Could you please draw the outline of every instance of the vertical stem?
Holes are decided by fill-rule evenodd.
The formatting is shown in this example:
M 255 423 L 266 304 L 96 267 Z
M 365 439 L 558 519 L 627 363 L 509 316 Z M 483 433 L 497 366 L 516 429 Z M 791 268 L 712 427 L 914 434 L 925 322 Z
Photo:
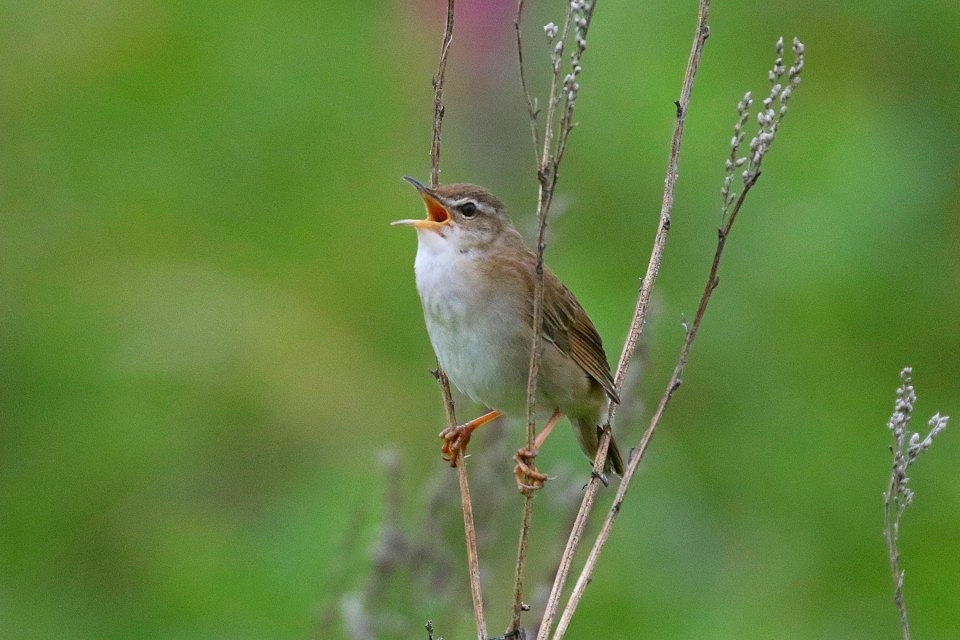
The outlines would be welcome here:
M 899 522 L 897 515 L 898 505 L 896 500 L 897 488 L 897 464 L 896 459 L 898 449 L 894 449 L 894 463 L 889 482 L 884 495 L 884 537 L 888 553 L 888 557 L 894 589 L 894 595 L 893 600 L 898 612 L 903 640 L 910 640 L 910 631 L 906 606 L 903 591 L 904 573 L 900 566 L 900 556 L 897 543 L 897 537 Z
M 477 549 L 476 532 L 473 514 L 465 460 L 462 451 L 458 451 L 456 460 L 464 523 L 468 561 L 468 570 L 477 636 L 478 640 L 487 640 L 487 632 L 484 616 L 480 574 L 479 558 Z
M 887 548 L 892 580 L 894 587 L 894 602 L 899 615 L 903 640 L 910 640 L 910 631 L 905 601 L 903 594 L 903 571 L 900 567 L 898 550 L 894 532 L 897 524 L 891 514 L 891 510 L 896 508 L 892 503 L 893 486 L 895 481 L 892 476 L 885 497 L 884 530 L 884 536 Z
M 557 181 L 558 169 L 572 122 L 573 105 L 567 100 L 565 117 L 555 124 L 555 112 L 561 98 L 563 53 L 574 14 L 574 8 L 571 4 L 568 8 L 561 37 L 551 59 L 553 72 L 545 122 L 542 146 L 537 164 L 537 175 L 539 183 L 537 213 L 538 224 L 533 307 L 532 312 L 532 338 L 527 383 L 527 450 L 533 450 L 536 438 L 536 395 L 540 365 L 542 336 L 544 284 L 544 254 L 546 246 L 545 236 L 548 216 Z M 518 544 L 512 625 L 508 634 L 519 633 L 521 613 L 523 609 L 523 584 L 526 555 L 532 511 L 533 489 L 522 489 L 524 504 Z M 536 113 L 526 88 L 522 52 L 522 41 L 519 24 L 524 1 L 518 0 L 516 24 L 519 62 L 521 66 L 521 83 L 528 103 L 535 144 L 537 140 L 535 119 Z M 554 141 L 555 129 L 560 126 L 558 142 Z M 595 5 L 595 1 L 587 11 L 589 19 Z
M 518 58 L 519 74 L 522 92 L 526 102 L 530 122 L 534 153 L 538 156 L 540 147 L 539 133 L 537 125 L 538 110 L 530 93 L 527 86 L 522 40 L 521 24 L 524 6 L 524 0 L 518 0 L 514 25 L 516 36 Z
M 705 42 L 709 34 L 708 20 L 710 0 L 700 0 L 696 29 L 677 104 L 676 120 L 668 163 L 659 223 L 646 273 L 642 282 L 629 332 L 615 374 L 615 384 L 617 391 L 621 389 L 643 327 L 652 290 L 659 272 L 670 224 L 675 188 L 678 177 L 678 165 L 685 120 L 695 78 Z M 594 477 L 588 484 L 557 571 L 538 634 L 537 640 L 545 640 L 550 637 L 551 629 L 576 551 L 582 539 L 588 518 L 600 486 L 598 478 Z M 569 603 L 554 636 L 555 640 L 562 637 L 579 600 Z M 633 455 L 614 502 L 614 509 L 619 510 L 619 505 L 626 488 L 634 459 L 641 457 L 642 449 Z M 606 428 L 602 434 L 595 466 L 601 464 L 609 444 L 610 432 Z M 610 425 L 615 411 L 615 405 L 610 403 L 606 424 Z M 579 582 L 581 590 L 589 580 L 590 571 L 586 577 L 582 574 Z M 645 433 L 644 449 L 649 438 Z
M 532 492 L 528 492 L 524 497 L 523 512 L 518 545 L 517 560 L 515 570 L 515 580 L 514 597 L 510 633 L 517 633 L 521 627 L 521 617 L 525 607 L 523 600 L 523 592 L 526 554 L 529 538 L 528 534 L 532 515 Z
M 453 35 L 454 15 L 454 0 L 448 0 L 445 28 L 437 72 L 432 81 L 434 90 L 434 106 L 431 151 L 431 168 L 430 183 L 433 188 L 439 184 L 440 164 L 440 147 L 442 122 L 444 114 L 443 91 L 448 54 Z
M 465 533 L 465 541 L 468 559 L 468 570 L 477 637 L 478 640 L 486 640 L 487 635 L 480 578 L 480 572 L 474 520 L 465 459 L 462 453 L 458 451 L 455 463 L 457 469 Z M 448 55 L 453 36 L 455 0 L 448 0 L 445 26 L 437 72 L 432 81 L 434 92 L 434 104 L 430 160 L 431 158 L 430 184 L 435 187 L 439 184 L 440 168 L 441 129 L 444 113 L 443 92 Z M 435 374 L 441 390 L 448 426 L 456 426 L 455 408 L 450 389 L 449 379 L 438 362 Z
M 478 551 L 477 547 L 476 532 L 466 466 L 462 451 L 458 451 L 455 463 L 457 469 L 465 534 L 465 541 L 468 563 L 468 571 L 475 622 L 478 640 L 486 640 L 487 634 L 483 605 Z M 440 387 L 448 425 L 454 427 L 457 423 L 454 405 L 447 376 L 439 365 L 434 373 Z
M 660 220 L 647 270 L 642 282 L 629 332 L 618 365 L 615 376 L 616 388 L 620 389 L 626 374 L 627 365 L 632 358 L 638 339 L 642 332 L 651 293 L 660 269 L 667 236 L 670 226 L 676 185 L 679 174 L 678 168 L 683 132 L 694 81 L 698 68 L 704 45 L 709 34 L 708 17 L 710 0 L 700 0 L 698 18 L 694 39 L 683 80 L 679 99 L 676 103 L 677 110 L 675 127 L 672 139 L 660 215 Z

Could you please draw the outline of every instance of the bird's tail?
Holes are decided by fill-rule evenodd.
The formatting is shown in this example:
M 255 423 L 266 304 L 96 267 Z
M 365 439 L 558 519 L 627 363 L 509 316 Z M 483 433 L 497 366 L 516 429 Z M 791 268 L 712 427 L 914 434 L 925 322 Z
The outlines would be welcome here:
M 599 438 L 602 431 L 600 427 L 594 424 L 592 420 L 577 419 L 575 431 L 580 445 L 585 454 L 592 460 L 595 458 L 599 444 Z M 622 477 L 625 469 L 623 458 L 615 439 L 611 437 L 604 469 L 605 473 L 613 472 Z
M 611 435 L 605 467 L 605 471 L 608 472 L 612 469 L 617 475 L 622 477 L 625 470 L 624 461 L 616 441 Z

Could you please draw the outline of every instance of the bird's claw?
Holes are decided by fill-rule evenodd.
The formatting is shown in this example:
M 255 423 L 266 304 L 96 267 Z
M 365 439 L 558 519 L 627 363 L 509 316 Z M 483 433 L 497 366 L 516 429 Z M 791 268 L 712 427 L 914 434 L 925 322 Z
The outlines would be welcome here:
M 450 463 L 450 467 L 456 467 L 457 463 L 458 453 L 465 455 L 466 447 L 470 440 L 473 430 L 472 426 L 464 424 L 445 428 L 438 436 L 444 441 L 441 450 L 441 455 L 444 460 Z
M 545 483 L 550 477 L 536 469 L 535 462 L 537 451 L 532 449 L 523 448 L 518 450 L 514 458 L 517 464 L 514 471 L 518 488 L 522 494 L 527 495 L 543 487 Z

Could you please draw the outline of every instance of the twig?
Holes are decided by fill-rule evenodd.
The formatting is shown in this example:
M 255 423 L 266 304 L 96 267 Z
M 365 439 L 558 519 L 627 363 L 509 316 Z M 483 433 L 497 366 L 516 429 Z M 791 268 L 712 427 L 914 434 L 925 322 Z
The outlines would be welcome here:
M 901 384 L 898 389 L 894 410 L 887 425 L 893 436 L 891 473 L 884 496 L 884 533 L 894 590 L 894 602 L 898 612 L 903 640 L 910 640 L 910 631 L 903 591 L 904 573 L 900 566 L 900 557 L 898 542 L 900 519 L 906 509 L 912 502 L 914 493 L 908 487 L 908 469 L 920 454 L 930 448 L 935 437 L 946 428 L 950 417 L 937 413 L 927 422 L 931 429 L 926 437 L 921 440 L 919 433 L 913 433 L 908 438 L 908 428 L 917 396 L 911 380 L 912 369 L 908 367 L 900 372 Z
M 708 17 L 710 5 L 709 0 L 700 0 L 698 18 L 692 47 L 684 75 L 679 99 L 676 103 L 677 107 L 675 127 L 672 138 L 659 221 L 647 270 L 642 281 L 629 331 L 618 364 L 615 375 L 616 388 L 620 389 L 644 326 L 649 302 L 654 285 L 659 273 L 670 227 L 676 187 L 680 152 L 685 123 L 694 81 L 699 65 L 705 43 L 709 35 Z
M 533 491 L 524 492 L 523 510 L 520 529 L 515 570 L 514 592 L 511 625 L 505 637 L 509 638 L 516 637 L 521 637 L 521 621 L 522 613 L 530 609 L 524 602 L 524 582 L 526 559 L 533 503 Z
M 485 640 L 487 636 L 486 625 L 483 608 L 482 593 L 480 579 L 480 569 L 475 526 L 465 461 L 462 451 L 458 451 L 456 459 L 463 514 L 467 553 L 468 557 L 468 567 L 477 636 L 478 640 Z
M 553 72 L 545 122 L 543 141 L 537 166 L 538 186 L 538 200 L 536 214 L 538 222 L 536 249 L 537 258 L 532 320 L 533 336 L 528 374 L 527 397 L 527 449 L 533 449 L 536 433 L 535 415 L 536 393 L 539 371 L 542 333 L 543 277 L 544 254 L 546 247 L 545 237 L 547 222 L 557 180 L 558 158 L 563 154 L 554 148 L 555 125 L 554 121 L 556 109 L 559 100 L 561 65 L 572 15 L 579 4 L 571 3 L 565 22 L 562 36 L 555 47 L 552 59 Z M 559 140 L 565 144 L 566 136 L 562 134 Z M 593 5 L 588 9 L 592 13 Z
M 536 249 L 537 256 L 533 314 L 533 339 L 528 376 L 527 396 L 528 448 L 532 448 L 535 440 L 535 406 L 541 346 L 543 306 L 543 274 L 546 226 L 558 178 L 558 172 L 573 125 L 573 116 L 580 87 L 576 79 L 582 71 L 580 63 L 586 47 L 586 38 L 596 2 L 588 3 L 581 0 L 571 0 L 565 20 L 561 37 L 555 45 L 552 57 L 553 72 L 545 122 L 543 140 L 537 172 L 539 182 L 537 212 L 538 227 Z M 572 26 L 577 49 L 571 54 L 570 71 L 561 78 L 563 56 Z M 555 122 L 557 106 L 563 106 L 559 122 Z M 531 110 L 531 119 L 536 115 Z
M 537 165 L 538 188 L 536 261 L 532 324 L 533 329 L 527 384 L 527 450 L 532 451 L 535 445 L 536 433 L 536 395 L 542 347 L 543 287 L 545 240 L 547 221 L 558 177 L 558 171 L 573 124 L 573 116 L 579 89 L 576 79 L 582 71 L 580 62 L 586 47 L 586 37 L 596 2 L 572 0 L 569 4 L 561 36 L 555 45 L 551 58 L 553 72 L 545 120 L 542 144 Z M 524 505 L 519 535 L 512 620 L 507 636 L 520 634 L 521 614 L 526 608 L 523 602 L 523 586 L 527 548 L 532 512 L 533 488 L 522 487 Z M 521 82 L 530 115 L 534 144 L 538 142 L 536 121 L 537 111 L 527 89 L 523 67 L 522 40 L 520 28 L 524 0 L 518 0 L 517 13 L 515 21 Z M 576 47 L 570 58 L 570 71 L 562 77 L 563 55 L 572 29 Z M 547 26 L 548 39 L 555 37 L 557 31 Z M 563 108 L 560 120 L 556 121 L 556 110 L 562 104 Z
M 705 289 L 700 301 L 694 322 L 688 327 L 678 360 L 670 379 L 647 428 L 643 434 L 640 442 L 633 452 L 611 506 L 576 583 L 558 624 L 554 640 L 562 638 L 592 576 L 596 563 L 612 529 L 613 524 L 619 514 L 628 486 L 641 462 L 654 433 L 673 394 L 680 386 L 683 372 L 702 317 L 717 282 L 716 274 L 726 235 L 721 233 Z M 748 189 L 746 187 L 738 202 L 737 209 L 741 206 Z
M 454 19 L 454 8 L 455 0 L 448 0 L 445 29 L 441 49 L 437 72 L 432 81 L 434 92 L 434 106 L 431 149 L 431 167 L 430 182 L 433 187 L 439 185 L 440 163 L 440 150 L 442 122 L 445 110 L 442 97 L 445 79 L 445 74 L 449 49 L 452 42 Z
M 514 25 L 516 36 L 518 58 L 519 76 L 522 90 L 527 106 L 530 122 L 533 145 L 535 155 L 539 156 L 540 142 L 537 121 L 539 110 L 536 99 L 532 97 L 528 89 L 526 80 L 521 27 L 524 4 L 524 0 L 518 0 Z M 549 27 L 553 26 L 552 24 L 548 26 L 548 37 L 551 38 Z
M 651 293 L 659 271 L 670 225 L 683 131 L 694 80 L 697 72 L 704 45 L 709 33 L 707 22 L 710 0 L 701 0 L 692 48 L 685 71 L 678 104 L 676 121 L 669 156 L 659 223 L 646 273 L 642 281 L 630 329 L 615 374 L 616 389 L 620 391 L 644 324 Z M 548 639 L 559 601 L 601 483 L 600 479 L 610 440 L 609 426 L 615 413 L 615 405 L 610 402 L 605 428 L 601 436 L 594 464 L 594 473 L 586 489 L 555 578 L 537 638 L 541 640 Z M 562 637 L 563 631 L 558 627 L 556 638 Z M 565 625 L 561 618 L 564 629 L 569 622 L 569 614 Z M 627 483 L 625 477 L 621 487 Z
M 734 200 L 725 195 L 722 210 L 726 216 L 725 223 L 718 231 L 717 246 L 710 270 L 693 322 L 688 326 L 676 365 L 649 424 L 631 458 L 615 497 L 561 617 L 554 640 L 562 638 L 592 576 L 598 558 L 608 538 L 614 522 L 619 514 L 625 494 L 668 404 L 681 382 L 684 369 L 703 317 L 713 293 L 719 282 L 718 271 L 724 247 L 733 225 L 747 195 L 760 176 L 760 166 L 773 141 L 778 125 L 787 112 L 786 103 L 793 91 L 800 84 L 800 74 L 803 68 L 804 45 L 796 39 L 792 42 L 796 62 L 790 69 L 790 80 L 786 87 L 780 82 L 786 70 L 782 65 L 783 38 L 777 41 L 777 56 L 770 78 L 772 86 L 770 97 L 764 101 L 764 109 L 757 116 L 759 132 L 752 141 L 748 169 L 743 172 L 743 189 Z M 738 106 L 738 121 L 734 131 L 739 132 L 743 122 L 742 111 L 749 108 L 749 95 Z M 744 164 L 733 150 L 733 167 Z M 735 135 L 731 147 L 739 148 L 739 137 Z M 781 107 L 775 113 L 770 107 L 775 100 Z M 702 0 L 701 7 L 704 16 L 703 5 L 709 3 Z M 727 170 L 732 171 L 728 160 Z
M 477 636 L 478 640 L 486 640 L 487 632 L 483 604 L 479 559 L 476 530 L 473 512 L 471 495 L 469 487 L 466 463 L 462 450 L 458 450 L 456 454 L 455 463 L 457 469 L 462 511 L 464 523 L 465 541 L 468 563 L 468 570 Z M 453 427 L 457 424 L 454 405 L 448 378 L 438 363 L 435 375 L 441 388 L 448 425 Z
M 485 640 L 487 635 L 480 578 L 479 558 L 477 548 L 476 532 L 465 460 L 461 451 L 458 451 L 454 462 L 457 469 L 464 523 L 465 536 L 471 592 L 477 636 L 478 640 Z M 445 26 L 437 72 L 432 81 L 434 92 L 434 106 L 432 132 L 430 182 L 433 187 L 439 185 L 441 129 L 444 113 L 443 92 L 448 55 L 453 36 L 455 0 L 448 0 Z M 449 380 L 438 361 L 435 376 L 440 387 L 448 425 L 452 427 L 456 426 L 455 408 L 450 388 Z

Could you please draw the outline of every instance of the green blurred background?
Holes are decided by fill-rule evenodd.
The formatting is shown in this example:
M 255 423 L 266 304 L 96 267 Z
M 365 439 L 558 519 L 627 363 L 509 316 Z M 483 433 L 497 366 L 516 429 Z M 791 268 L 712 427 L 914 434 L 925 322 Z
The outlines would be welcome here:
M 421 624 L 431 616 L 446 638 L 471 637 L 453 474 L 438 460 L 436 433 L 443 419 L 411 270 L 416 238 L 388 221 L 421 215 L 419 200 L 400 175 L 427 179 L 431 97 L 444 2 L 13 2 L 0 5 L 0 632 L 3 638 L 365 638 L 350 614 L 370 622 L 369 637 L 426 637 Z M 893 638 L 899 635 L 881 534 L 881 495 L 889 470 L 887 421 L 902 365 L 913 365 L 920 398 L 915 429 L 933 412 L 960 413 L 960 94 L 960 6 L 953 0 L 906 3 L 718 2 L 688 121 L 673 226 L 648 335 L 636 419 L 617 426 L 624 444 L 634 444 L 667 377 L 714 251 L 722 171 L 737 101 L 747 89 L 763 96 L 776 37 L 798 35 L 808 46 L 805 78 L 731 240 L 716 293 L 681 387 L 651 448 L 573 628 L 571 637 L 756 638 Z M 694 26 L 695 2 L 602 2 L 591 29 L 575 129 L 561 179 L 547 260 L 588 308 L 616 360 L 655 228 L 676 97 Z M 516 74 L 511 2 L 460 1 L 448 79 L 442 177 L 487 184 L 507 202 L 519 227 L 530 232 L 535 194 L 532 145 Z M 960 426 L 951 426 L 912 473 L 917 498 L 902 529 L 907 598 L 917 638 L 959 637 Z M 576 495 L 587 467 L 565 432 L 538 462 L 560 478 L 538 498 L 537 545 L 563 537 L 555 517 Z M 507 492 L 499 543 L 485 542 L 491 633 L 505 628 L 519 499 Z M 418 531 L 446 550 L 449 576 L 433 591 L 409 568 L 391 572 L 384 531 Z M 542 96 L 547 65 L 541 24 L 561 19 L 564 2 L 532 6 L 526 22 L 528 72 Z M 473 442 L 473 469 L 496 468 L 493 484 L 513 491 L 506 457 L 483 450 L 490 431 Z M 531 583 L 543 583 L 549 564 L 533 567 Z M 516 428 L 502 451 L 520 444 Z

